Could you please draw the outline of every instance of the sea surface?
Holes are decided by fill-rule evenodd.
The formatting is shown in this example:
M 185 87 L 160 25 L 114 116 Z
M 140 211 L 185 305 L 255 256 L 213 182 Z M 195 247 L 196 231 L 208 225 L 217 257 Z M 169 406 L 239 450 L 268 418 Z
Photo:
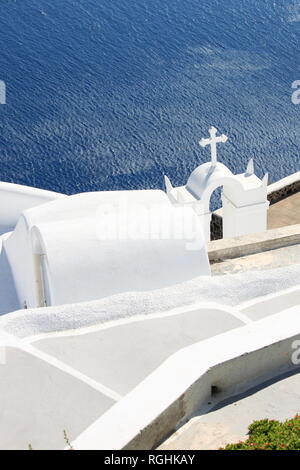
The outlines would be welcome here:
M 0 79 L 5 81 L 7 88 L 7 105 L 0 105 L 0 180 L 34 186 L 70 194 L 83 191 L 143 188 L 163 188 L 163 175 L 167 174 L 174 185 L 185 184 L 190 173 L 198 165 L 209 159 L 209 150 L 198 147 L 199 138 L 208 137 L 208 128 L 213 124 L 230 139 L 219 147 L 219 159 L 235 172 L 244 172 L 248 160 L 254 156 L 257 175 L 269 172 L 271 182 L 300 169 L 300 105 L 296 106 L 291 102 L 292 82 L 300 79 L 300 0 L 286 0 L 0 0 Z

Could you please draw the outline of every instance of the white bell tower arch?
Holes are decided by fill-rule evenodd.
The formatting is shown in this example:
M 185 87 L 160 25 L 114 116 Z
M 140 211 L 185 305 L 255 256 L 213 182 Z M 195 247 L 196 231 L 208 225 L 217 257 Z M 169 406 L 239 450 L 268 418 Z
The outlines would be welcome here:
M 198 166 L 191 174 L 186 185 L 181 187 L 173 188 L 169 179 L 165 176 L 165 181 L 167 193 L 172 203 L 183 205 L 191 205 L 201 219 L 206 240 L 210 241 L 210 227 L 212 215 L 209 204 L 212 193 L 218 188 L 222 186 L 222 197 L 223 238 L 229 238 L 263 231 L 267 230 L 267 213 L 269 206 L 267 196 L 268 174 L 261 180 L 254 173 L 254 167 L 253 158 L 249 161 L 245 173 L 235 175 L 223 164 L 217 161 L 217 143 L 225 143 L 228 139 L 226 135 L 217 136 L 217 129 L 213 127 L 209 129 L 210 139 L 201 139 L 199 143 L 201 147 L 211 146 L 211 161 Z

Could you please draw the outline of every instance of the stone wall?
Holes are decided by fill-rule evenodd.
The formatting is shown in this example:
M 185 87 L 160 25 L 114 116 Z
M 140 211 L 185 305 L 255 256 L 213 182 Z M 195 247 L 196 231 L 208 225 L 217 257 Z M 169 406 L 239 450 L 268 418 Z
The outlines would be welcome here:
M 218 240 L 223 238 L 223 221 L 222 217 L 214 213 L 212 214 L 211 227 L 211 240 Z
M 295 182 L 294 182 L 276 190 L 276 189 L 268 194 L 268 200 L 270 201 L 270 205 L 275 203 L 300 191 L 300 180 Z

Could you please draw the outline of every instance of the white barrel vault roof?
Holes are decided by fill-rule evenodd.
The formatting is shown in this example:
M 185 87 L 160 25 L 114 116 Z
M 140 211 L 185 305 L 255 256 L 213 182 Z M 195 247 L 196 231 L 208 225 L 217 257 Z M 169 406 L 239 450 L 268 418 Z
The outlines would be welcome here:
M 136 191 L 130 192 L 99 193 L 70 197 L 64 200 L 45 205 L 43 211 L 38 208 L 28 212 L 28 220 L 36 222 L 32 228 L 39 239 L 39 244 L 45 257 L 44 267 L 50 289 L 51 305 L 70 303 L 97 299 L 121 292 L 136 290 L 146 290 L 160 288 L 191 279 L 202 274 L 209 275 L 210 269 L 200 221 L 192 209 L 172 206 L 165 194 L 160 191 Z

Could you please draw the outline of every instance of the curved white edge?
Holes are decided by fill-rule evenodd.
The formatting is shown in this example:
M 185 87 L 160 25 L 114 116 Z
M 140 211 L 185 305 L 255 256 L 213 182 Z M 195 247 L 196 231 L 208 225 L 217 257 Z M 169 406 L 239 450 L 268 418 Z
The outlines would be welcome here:
M 219 309 L 232 315 L 246 323 L 253 321 L 242 312 L 249 307 L 258 306 L 269 300 L 279 300 L 289 294 L 300 292 L 300 284 L 271 294 L 263 295 L 251 300 L 244 301 L 237 305 L 233 306 L 210 301 L 203 301 L 185 304 L 175 308 L 167 309 L 138 315 L 126 316 L 117 316 L 111 319 L 103 318 L 102 321 L 100 317 L 89 324 L 89 316 L 85 307 L 91 307 L 93 312 L 97 311 L 97 301 L 84 302 L 75 304 L 67 304 L 56 306 L 31 309 L 22 309 L 14 311 L 0 317 L 0 330 L 6 331 L 7 327 L 11 322 L 20 323 L 21 327 L 19 334 L 12 333 L 27 343 L 31 343 L 37 341 L 48 338 L 83 335 L 92 332 L 115 327 L 120 325 L 170 316 L 200 309 Z M 44 312 L 49 313 L 52 322 L 51 328 L 46 331 L 42 329 L 33 333 L 25 334 L 22 329 L 30 320 L 32 315 L 38 314 L 42 315 Z M 75 314 L 80 316 L 81 312 L 86 318 L 86 324 L 80 323 L 79 327 L 74 321 L 74 327 L 62 329 L 60 324 L 63 320 L 63 316 L 69 313 Z M 9 233 L 4 236 L 0 237 L 0 248 L 2 240 L 9 236 Z M 102 306 L 99 305 L 99 315 L 103 310 Z M 288 304 L 285 309 L 294 306 Z
M 267 188 L 267 195 L 269 195 L 276 191 L 278 191 L 284 188 L 285 187 L 297 182 L 300 181 L 300 171 L 297 172 L 284 178 L 283 178 L 275 182 L 268 185 Z M 213 212 L 216 215 L 222 217 L 223 211 L 221 207 Z
M 62 308 L 68 307 L 68 312 L 74 313 L 75 308 L 80 312 L 80 307 L 82 304 L 72 304 L 55 307 L 46 307 L 34 309 L 19 310 L 0 316 L 0 331 L 15 337 L 24 344 L 31 344 L 44 339 L 58 338 L 79 336 L 120 326 L 143 321 L 143 322 L 178 315 L 189 312 L 204 310 L 218 310 L 222 312 L 230 314 L 245 324 L 252 321 L 245 315 L 241 314 L 237 308 L 220 304 L 215 302 L 198 302 L 167 310 L 144 314 L 117 317 L 110 320 L 105 319 L 101 322 L 100 318 L 96 323 L 88 323 L 88 315 L 84 309 L 83 312 L 87 317 L 87 324 L 72 328 L 61 329 L 61 323 L 63 319 L 64 312 L 60 315 Z M 37 312 L 43 315 L 43 310 L 49 312 L 53 322 L 52 329 L 46 332 L 40 331 L 29 334 L 23 334 L 21 329 L 18 334 L 10 332 L 11 321 L 18 323 L 22 326 L 26 325 L 27 320 L 30 324 L 30 314 Z M 83 303 L 83 308 L 89 304 Z M 0 252 L 1 250 L 1 237 L 0 239 Z
M 27 209 L 31 208 L 43 203 L 52 201 L 60 198 L 67 197 L 66 195 L 46 190 L 10 183 L 0 181 L 0 200 L 1 204 L 0 209 L 0 226 L 6 226 L 11 228 L 15 226 L 22 212 Z
M 48 198 L 54 198 L 52 199 L 58 198 L 65 197 L 65 195 L 60 193 L 55 192 L 38 188 L 13 183 L 5 182 L 0 181 L 0 192 L 15 193 L 19 193 L 28 195 L 37 196 Z
M 292 363 L 292 345 L 295 338 L 300 338 L 300 316 L 299 307 L 294 307 L 285 311 L 262 320 L 195 344 L 179 351 L 166 361 L 133 390 L 110 409 L 76 439 L 72 444 L 75 449 L 117 450 L 122 449 L 151 449 L 158 445 L 166 436 L 208 403 L 211 399 L 211 386 L 217 386 L 222 392 L 222 399 L 266 380 L 294 367 Z
M 244 323 L 252 321 L 241 315 L 239 311 L 233 307 L 226 306 L 213 302 L 201 302 L 190 305 L 187 305 L 168 310 L 145 314 L 135 315 L 131 317 L 121 317 L 96 324 L 84 326 L 77 329 L 70 329 L 63 331 L 56 331 L 45 333 L 38 333 L 31 336 L 23 337 L 23 341 L 27 343 L 31 343 L 46 339 L 61 337 L 80 336 L 93 332 L 100 331 L 120 326 L 143 321 L 147 321 L 179 315 L 188 312 L 192 312 L 196 310 L 219 310 L 225 313 L 227 313 L 239 319 Z M 0 328 L 1 326 L 1 319 L 0 321 Z

